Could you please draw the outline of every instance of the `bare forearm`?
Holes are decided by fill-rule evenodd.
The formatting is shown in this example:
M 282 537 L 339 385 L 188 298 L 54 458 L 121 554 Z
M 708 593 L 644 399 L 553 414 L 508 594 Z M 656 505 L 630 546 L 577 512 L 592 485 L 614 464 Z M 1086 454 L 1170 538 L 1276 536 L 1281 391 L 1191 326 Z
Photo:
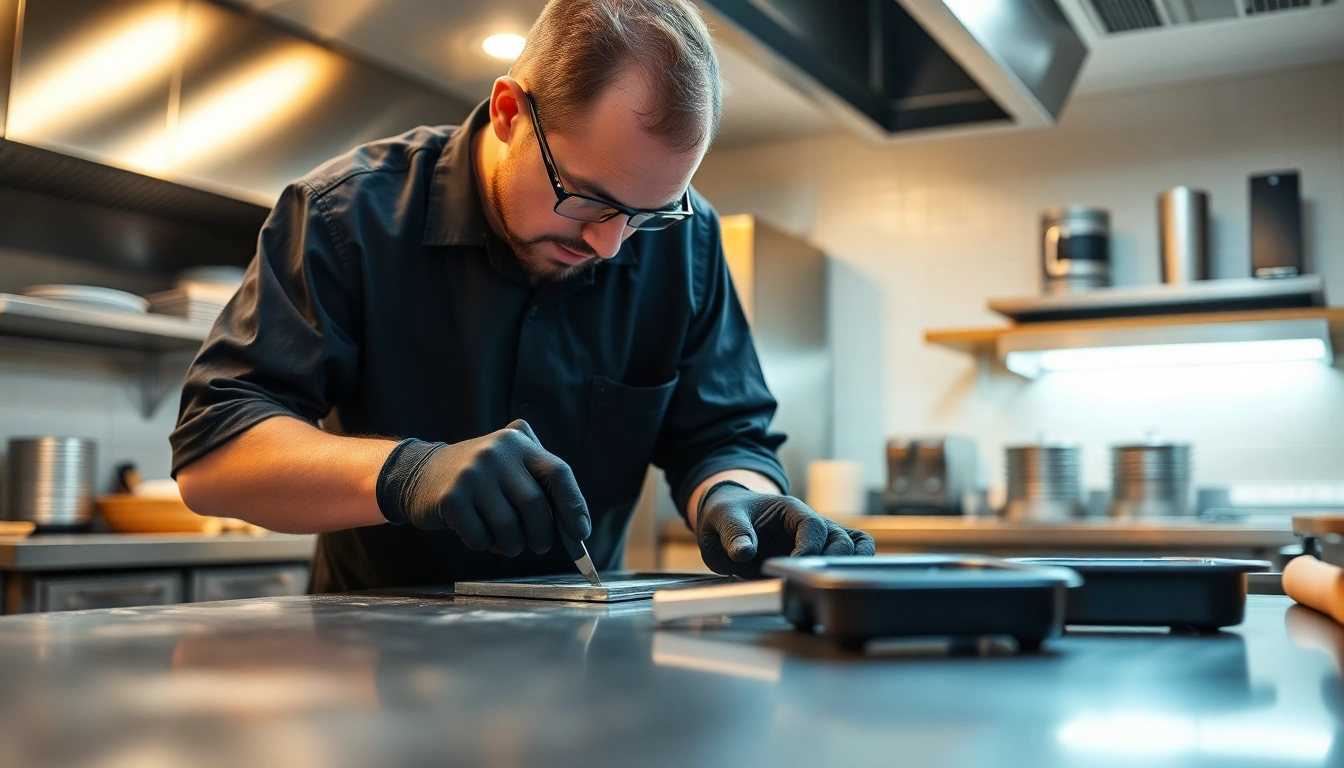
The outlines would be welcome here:
M 779 494 L 783 492 L 772 479 L 756 471 L 741 469 L 735 469 L 716 473 L 705 480 L 696 487 L 689 499 L 686 512 L 689 525 L 694 531 L 697 522 L 696 515 L 700 499 L 709 488 L 720 481 L 727 480 L 736 481 L 751 490 L 763 493 Z
M 377 476 L 396 442 L 384 439 L 343 437 L 324 432 L 299 419 L 276 417 L 262 422 L 178 471 L 177 476 L 185 502 L 200 514 L 240 518 L 275 531 L 298 533 L 318 533 L 385 523 L 375 497 Z

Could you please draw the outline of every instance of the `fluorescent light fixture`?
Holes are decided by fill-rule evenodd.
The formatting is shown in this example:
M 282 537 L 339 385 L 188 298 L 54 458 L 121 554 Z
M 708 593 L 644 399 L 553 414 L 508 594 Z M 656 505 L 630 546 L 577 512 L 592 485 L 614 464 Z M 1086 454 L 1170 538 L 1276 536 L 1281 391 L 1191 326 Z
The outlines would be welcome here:
M 495 58 L 506 60 L 514 60 L 520 54 L 525 42 L 525 38 L 515 34 L 503 33 L 489 36 L 482 41 L 482 48 L 487 54 Z
M 1064 371 L 1177 367 L 1183 366 L 1312 361 L 1330 365 L 1333 361 L 1327 320 L 1322 319 L 1197 324 L 1181 326 L 1160 326 L 1058 331 L 1012 331 L 1004 333 L 998 340 L 999 356 L 1010 371 L 1032 379 L 1049 372 Z

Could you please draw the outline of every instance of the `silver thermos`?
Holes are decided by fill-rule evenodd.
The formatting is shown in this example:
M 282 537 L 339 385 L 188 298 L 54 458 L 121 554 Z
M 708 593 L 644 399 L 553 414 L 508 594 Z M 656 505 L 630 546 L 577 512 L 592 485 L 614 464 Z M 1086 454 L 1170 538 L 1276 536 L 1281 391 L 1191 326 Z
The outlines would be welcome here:
M 1209 278 L 1209 197 L 1207 192 L 1184 186 L 1178 186 L 1162 192 L 1158 198 L 1162 275 L 1163 282 L 1170 284 L 1185 284 Z
M 1079 205 L 1048 209 L 1042 216 L 1042 264 L 1044 289 L 1047 294 L 1072 293 L 1111 286 L 1109 235 L 1109 213 L 1103 209 Z

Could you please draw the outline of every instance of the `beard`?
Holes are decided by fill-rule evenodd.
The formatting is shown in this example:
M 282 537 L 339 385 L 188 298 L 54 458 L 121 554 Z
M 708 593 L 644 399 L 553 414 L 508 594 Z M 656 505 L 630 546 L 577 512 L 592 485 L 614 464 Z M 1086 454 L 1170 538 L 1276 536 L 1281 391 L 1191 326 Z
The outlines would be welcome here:
M 538 282 L 557 282 L 567 280 L 595 267 L 599 259 L 588 244 L 581 239 L 556 236 L 545 236 L 524 240 L 510 226 L 513 210 L 505 201 L 506 196 L 501 191 L 510 178 L 517 178 L 506 171 L 506 166 L 512 166 L 512 156 L 497 164 L 488 192 L 489 203 L 498 211 L 503 230 L 502 236 L 510 248 L 519 267 L 531 278 Z M 558 245 L 589 258 L 579 264 L 569 265 L 558 263 L 543 252 L 542 246 L 549 243 Z

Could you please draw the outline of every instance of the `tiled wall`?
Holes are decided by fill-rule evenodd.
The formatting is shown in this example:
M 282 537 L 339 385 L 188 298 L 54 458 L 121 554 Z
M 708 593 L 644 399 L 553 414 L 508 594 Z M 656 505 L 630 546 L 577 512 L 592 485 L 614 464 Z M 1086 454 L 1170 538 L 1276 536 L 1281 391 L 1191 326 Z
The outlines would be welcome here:
M 1148 431 L 1194 443 L 1196 482 L 1211 485 L 1241 479 L 1344 479 L 1344 372 L 1319 365 L 1060 375 L 1031 384 L 1001 370 L 980 382 L 972 358 L 922 342 L 924 329 L 998 323 L 984 305 L 989 297 L 1035 294 L 1039 289 L 1038 214 L 1051 205 L 1086 202 L 1112 211 L 1114 275 L 1118 285 L 1159 281 L 1156 197 L 1163 188 L 1185 183 L 1211 192 L 1215 277 L 1249 274 L 1248 175 L 1297 167 L 1302 173 L 1308 266 L 1327 277 L 1327 299 L 1344 301 L 1344 63 L 1305 70 L 1074 100 L 1055 129 L 989 138 L 911 143 L 879 147 L 842 135 L 751 147 L 712 149 L 695 180 L 721 213 L 752 213 L 813 241 L 832 255 L 831 328 L 836 360 L 835 444 L 838 457 L 865 461 L 870 485 L 882 482 L 882 445 L 887 435 L 968 434 L 978 439 L 988 483 L 1001 486 L 1003 446 L 1042 435 L 1084 444 L 1085 482 L 1096 489 L 1108 485 L 1108 445 L 1143 438 Z

